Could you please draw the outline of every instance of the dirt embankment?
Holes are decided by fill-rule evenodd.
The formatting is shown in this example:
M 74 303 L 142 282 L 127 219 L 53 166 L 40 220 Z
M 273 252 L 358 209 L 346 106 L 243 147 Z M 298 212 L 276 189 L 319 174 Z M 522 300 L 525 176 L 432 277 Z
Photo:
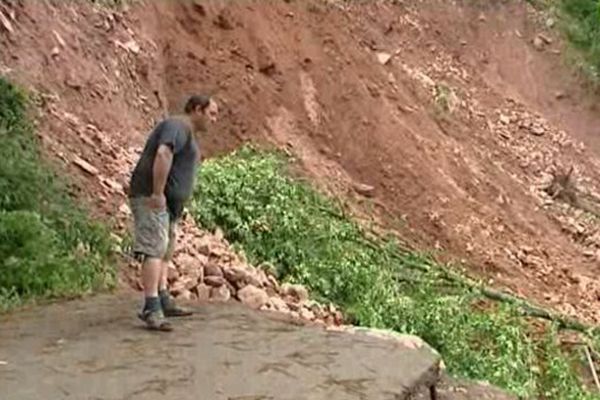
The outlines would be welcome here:
M 120 229 L 125 228 L 126 212 L 124 192 L 132 162 L 147 131 L 166 110 L 177 111 L 186 94 L 197 91 L 212 91 L 222 104 L 222 119 L 202 144 L 206 155 L 213 156 L 250 140 L 274 143 L 298 155 L 307 173 L 329 190 L 346 195 L 376 210 L 376 215 L 417 245 L 438 248 L 443 256 L 466 261 L 474 273 L 494 280 L 497 285 L 591 321 L 600 321 L 600 289 L 597 282 L 600 242 L 597 223 L 588 215 L 549 196 L 542 190 L 556 172 L 574 166 L 579 188 L 593 198 L 600 184 L 595 175 L 600 147 L 595 130 L 600 116 L 587 106 L 586 96 L 561 63 L 559 40 L 525 3 L 478 7 L 430 0 L 411 7 L 408 2 L 381 1 L 355 4 L 317 0 L 304 2 L 142 2 L 124 12 L 56 2 L 3 2 L 0 30 L 0 69 L 34 90 L 41 107 L 40 132 L 48 149 L 79 177 L 80 187 L 104 214 L 115 218 Z

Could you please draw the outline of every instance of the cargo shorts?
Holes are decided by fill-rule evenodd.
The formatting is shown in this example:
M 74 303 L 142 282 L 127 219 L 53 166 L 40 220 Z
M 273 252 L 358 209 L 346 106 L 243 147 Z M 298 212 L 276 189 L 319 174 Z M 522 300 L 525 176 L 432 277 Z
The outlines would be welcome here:
M 136 258 L 150 257 L 162 259 L 167 261 L 172 259 L 176 237 L 177 220 L 172 220 L 167 210 L 153 210 L 147 206 L 148 197 L 135 197 L 129 199 L 134 222 L 134 238 L 133 251 Z

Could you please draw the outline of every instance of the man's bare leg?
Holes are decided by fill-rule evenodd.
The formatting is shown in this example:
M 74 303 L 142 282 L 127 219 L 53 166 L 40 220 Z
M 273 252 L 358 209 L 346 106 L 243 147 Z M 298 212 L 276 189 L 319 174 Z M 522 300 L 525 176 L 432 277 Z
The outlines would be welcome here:
M 168 287 L 168 275 L 169 261 L 165 260 L 160 260 L 160 274 L 158 284 L 158 289 L 159 293 L 162 292 L 167 291 Z
M 159 295 L 159 287 L 161 278 L 162 266 L 162 260 L 158 258 L 146 257 L 143 263 L 142 270 L 142 283 L 144 290 L 145 301 L 144 308 L 140 317 L 144 320 L 151 329 L 168 331 L 173 330 L 171 326 L 164 318 L 163 312 Z
M 159 296 L 161 305 L 165 316 L 170 317 L 179 317 L 188 316 L 194 314 L 191 310 L 178 306 L 175 301 L 170 295 L 168 288 L 168 273 L 169 265 L 174 254 L 175 244 L 177 235 L 176 232 L 177 222 L 176 220 L 169 223 L 169 239 L 167 249 L 164 257 L 161 261 L 159 283 Z
M 169 261 L 163 260 L 161 264 L 159 286 L 159 296 L 161 305 L 165 316 L 170 317 L 180 317 L 192 315 L 193 313 L 192 311 L 186 308 L 178 306 L 175 301 L 170 295 L 168 288 L 168 275 Z
M 146 299 L 151 298 L 157 298 L 158 296 L 159 285 L 161 277 L 162 269 L 162 260 L 157 258 L 146 257 L 143 263 L 142 270 L 142 283 L 144 290 L 144 294 Z

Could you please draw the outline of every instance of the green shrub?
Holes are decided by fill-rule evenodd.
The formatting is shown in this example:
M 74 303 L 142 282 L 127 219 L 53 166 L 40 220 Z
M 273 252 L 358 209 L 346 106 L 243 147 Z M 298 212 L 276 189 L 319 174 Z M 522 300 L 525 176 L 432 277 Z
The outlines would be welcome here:
M 35 296 L 60 296 L 71 295 L 86 291 L 92 288 L 94 279 L 85 269 L 86 265 L 85 255 L 76 253 L 62 241 L 58 233 L 43 222 L 39 214 L 27 211 L 0 212 L 0 267 L 2 271 L 0 278 L 0 287 L 11 288 L 20 298 L 27 298 Z
M 588 72 L 596 80 L 600 79 L 600 0 L 559 0 L 559 5 L 564 21 L 564 28 L 567 38 L 572 45 L 581 52 L 586 63 Z
M 114 282 L 114 271 L 108 267 L 112 244 L 109 233 L 103 226 L 88 219 L 84 210 L 77 206 L 69 196 L 65 182 L 56 175 L 40 153 L 39 146 L 26 114 L 27 105 L 26 96 L 14 86 L 0 77 L 0 169 L 0 297 L 1 309 L 7 309 L 20 302 L 35 298 L 44 298 L 79 294 L 109 286 Z
M 198 189 L 190 208 L 197 221 L 209 229 L 221 227 L 230 241 L 242 247 L 252 263 L 268 262 L 277 267 L 281 278 L 306 284 L 317 298 L 336 303 L 359 325 L 388 328 L 421 336 L 439 350 L 451 372 L 468 378 L 488 380 L 524 397 L 549 393 L 548 399 L 593 399 L 582 389 L 573 368 L 543 368 L 547 365 L 564 366 L 565 357 L 546 343 L 538 343 L 529 336 L 527 325 L 513 306 L 496 306 L 484 313 L 478 306 L 482 299 L 477 293 L 444 280 L 445 271 L 421 255 L 403 252 L 394 242 L 371 237 L 356 223 L 344 216 L 334 203 L 306 185 L 293 180 L 285 171 L 285 160 L 274 154 L 258 152 L 245 148 L 232 155 L 205 163 L 200 173 Z

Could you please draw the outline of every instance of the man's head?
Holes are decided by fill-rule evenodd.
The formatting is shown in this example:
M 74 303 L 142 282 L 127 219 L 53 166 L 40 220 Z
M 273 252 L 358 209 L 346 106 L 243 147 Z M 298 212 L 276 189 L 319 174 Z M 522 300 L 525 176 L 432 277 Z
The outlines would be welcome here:
M 188 115 L 193 124 L 196 131 L 201 131 L 206 129 L 207 122 L 213 123 L 216 122 L 218 114 L 218 105 L 210 96 L 202 95 L 192 95 L 186 103 L 184 110 L 186 115 Z

